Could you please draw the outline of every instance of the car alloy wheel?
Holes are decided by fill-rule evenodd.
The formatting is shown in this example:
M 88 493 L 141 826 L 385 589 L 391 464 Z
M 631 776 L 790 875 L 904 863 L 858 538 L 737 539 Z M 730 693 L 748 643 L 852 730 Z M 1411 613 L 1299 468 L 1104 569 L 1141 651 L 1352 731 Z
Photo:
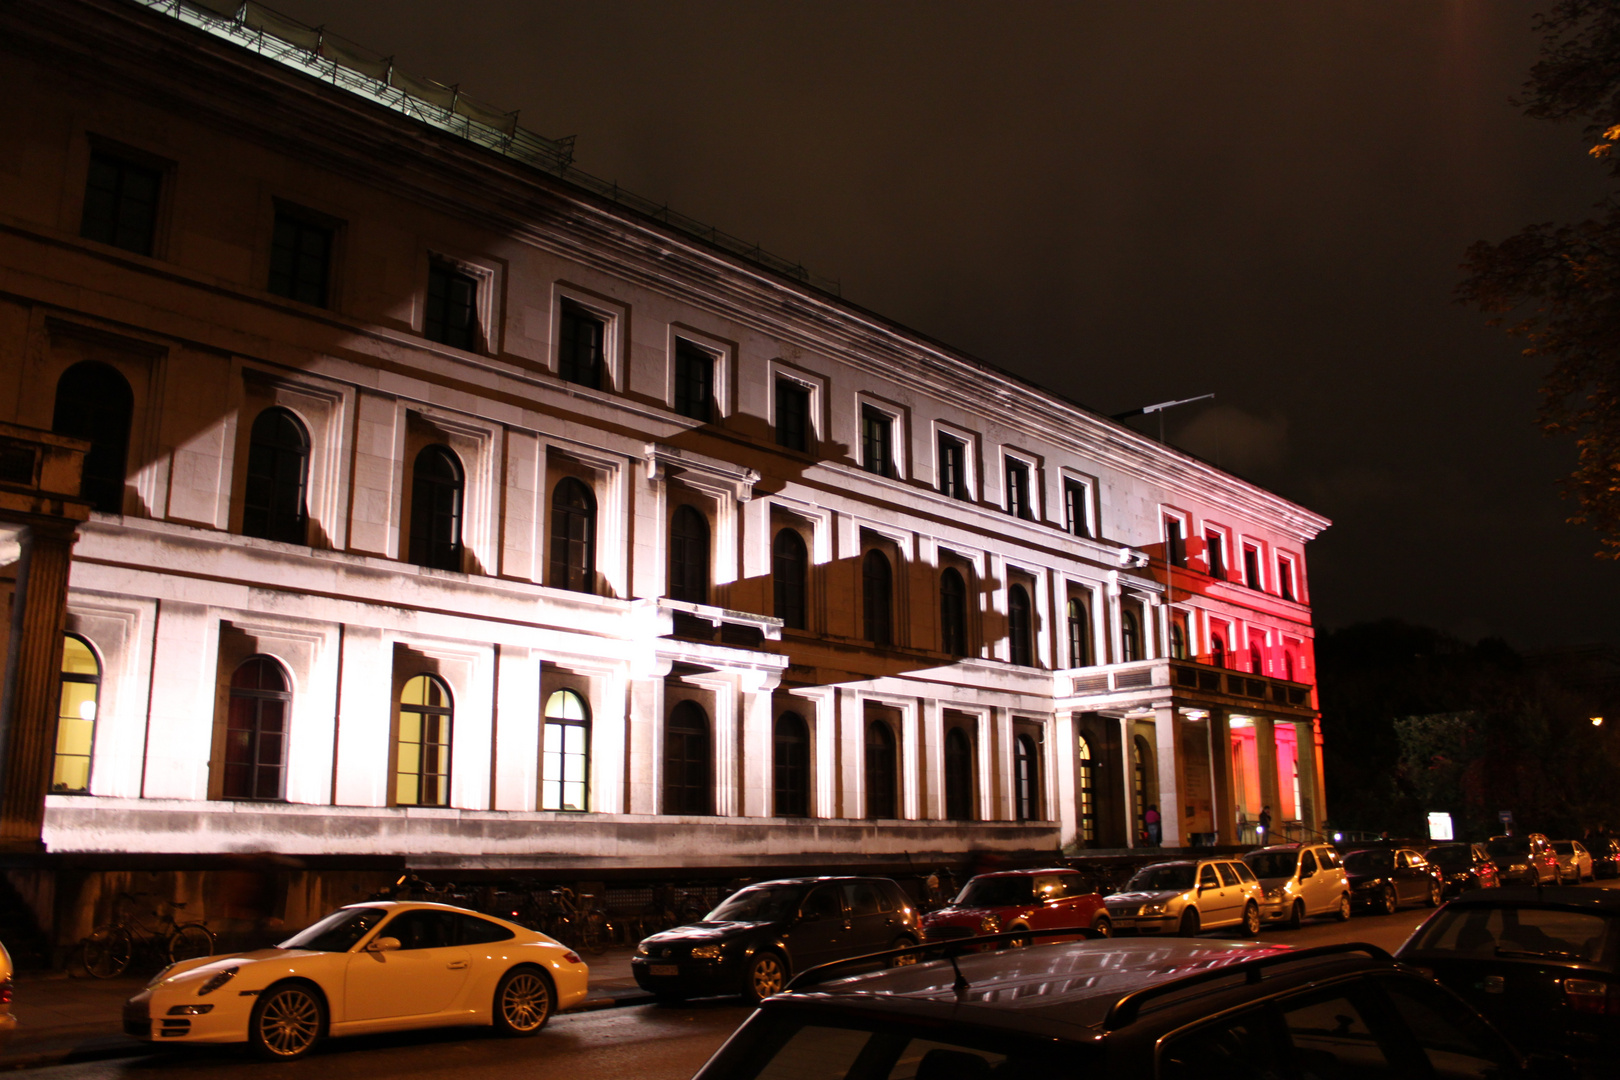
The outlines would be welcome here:
M 307 984 L 294 982 L 275 985 L 261 994 L 251 1014 L 248 1035 L 253 1049 L 261 1056 L 276 1060 L 290 1060 L 304 1056 L 314 1048 L 325 1027 L 325 1006 L 317 992 Z
M 535 968 L 521 967 L 507 972 L 496 987 L 493 1015 L 494 1027 L 503 1034 L 519 1036 L 535 1034 L 546 1024 L 552 1011 L 553 997 L 545 976 Z
M 1291 907 L 1285 924 L 1288 929 L 1295 930 L 1301 928 L 1305 915 L 1304 901 L 1296 899 Z
M 1189 937 L 1197 935 L 1200 929 L 1200 917 L 1196 908 L 1188 906 L 1182 914 L 1178 927 L 1178 935 L 1184 937 Z
M 1352 915 L 1352 905 L 1351 900 L 1348 894 L 1341 894 L 1340 902 L 1335 913 L 1337 920 L 1341 922 L 1348 921 Z
M 1431 882 L 1429 888 L 1427 899 L 1427 906 L 1432 907 L 1436 907 L 1440 904 L 1442 897 L 1441 885 L 1437 882 Z
M 756 955 L 748 967 L 744 979 L 744 997 L 756 1002 L 782 991 L 786 982 L 786 972 L 780 957 L 773 952 L 763 951 Z
M 1261 921 L 1258 905 L 1251 901 L 1246 906 L 1244 910 L 1242 929 L 1244 936 L 1255 936 L 1260 933 Z
M 1386 884 L 1382 890 L 1381 901 L 1382 913 L 1386 915 L 1393 914 L 1398 908 L 1398 898 L 1393 885 Z
M 1104 938 L 1109 938 L 1113 936 L 1113 930 L 1111 920 L 1105 916 L 1100 916 L 1093 925 L 1093 929 L 1097 932 Z

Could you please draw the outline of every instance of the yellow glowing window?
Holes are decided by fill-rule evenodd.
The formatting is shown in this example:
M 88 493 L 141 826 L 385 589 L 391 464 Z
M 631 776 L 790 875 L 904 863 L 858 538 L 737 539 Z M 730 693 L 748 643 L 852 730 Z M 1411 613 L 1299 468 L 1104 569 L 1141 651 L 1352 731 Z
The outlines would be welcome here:
M 88 793 L 99 697 L 100 667 L 95 655 L 83 640 L 73 635 L 65 635 L 57 735 L 51 790 L 55 793 Z
M 453 709 L 448 689 L 434 676 L 418 675 L 407 682 L 401 694 L 397 751 L 395 802 L 399 805 L 448 806 Z
M 589 742 L 589 716 L 581 695 L 569 690 L 561 690 L 551 694 L 546 703 L 542 751 L 541 809 L 550 810 L 583 811 L 587 809 Z

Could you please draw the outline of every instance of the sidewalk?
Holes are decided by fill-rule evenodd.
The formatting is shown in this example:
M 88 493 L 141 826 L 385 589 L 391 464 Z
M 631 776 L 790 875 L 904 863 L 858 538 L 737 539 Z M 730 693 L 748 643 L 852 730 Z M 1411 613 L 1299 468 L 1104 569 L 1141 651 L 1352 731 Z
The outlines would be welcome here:
M 101 980 L 59 973 L 17 975 L 12 1010 L 19 1020 L 8 1041 L 0 1049 L 0 1071 L 38 1067 L 150 1053 L 151 1046 L 123 1035 L 121 1012 L 124 1001 L 144 986 L 148 976 Z M 653 997 L 638 989 L 630 970 L 631 947 L 616 947 L 597 957 L 583 957 L 591 969 L 589 995 L 569 1013 L 653 1002 Z

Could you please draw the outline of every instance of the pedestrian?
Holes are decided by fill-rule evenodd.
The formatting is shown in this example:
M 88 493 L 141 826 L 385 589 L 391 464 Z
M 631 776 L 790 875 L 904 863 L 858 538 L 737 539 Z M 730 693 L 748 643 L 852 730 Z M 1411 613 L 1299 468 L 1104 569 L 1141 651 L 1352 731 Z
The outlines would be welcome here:
M 1271 829 L 1272 815 L 1269 805 L 1264 805 L 1259 815 L 1258 822 L 1258 827 L 1262 843 L 1270 833 Z
M 1155 804 L 1149 804 L 1144 815 L 1144 821 L 1149 842 L 1154 847 L 1160 846 L 1162 839 L 1162 828 L 1160 815 Z

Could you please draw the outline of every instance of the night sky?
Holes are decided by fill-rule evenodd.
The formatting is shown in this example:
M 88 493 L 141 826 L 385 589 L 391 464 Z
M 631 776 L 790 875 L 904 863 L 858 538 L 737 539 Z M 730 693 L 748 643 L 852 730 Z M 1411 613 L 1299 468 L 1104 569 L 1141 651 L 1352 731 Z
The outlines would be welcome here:
M 544 136 L 577 135 L 576 165 L 839 280 L 846 298 L 1106 413 L 1213 391 L 1217 401 L 1180 409 L 1167 424 L 1168 439 L 1331 517 L 1335 524 L 1306 552 L 1318 630 L 1392 616 L 1474 638 L 1495 634 L 1522 648 L 1620 640 L 1620 564 L 1593 559 L 1594 535 L 1570 524 L 1555 481 L 1573 465 L 1573 442 L 1542 437 L 1534 422 L 1540 371 L 1477 312 L 1452 302 L 1465 247 L 1536 222 L 1581 218 L 1605 190 L 1578 127 L 1525 119 L 1510 103 L 1538 52 L 1530 4 L 1497 0 L 1370 2 L 891 3 L 549 3 L 536 0 L 276 0 L 275 8 L 397 58 L 397 66 L 522 114 L 520 123 Z

